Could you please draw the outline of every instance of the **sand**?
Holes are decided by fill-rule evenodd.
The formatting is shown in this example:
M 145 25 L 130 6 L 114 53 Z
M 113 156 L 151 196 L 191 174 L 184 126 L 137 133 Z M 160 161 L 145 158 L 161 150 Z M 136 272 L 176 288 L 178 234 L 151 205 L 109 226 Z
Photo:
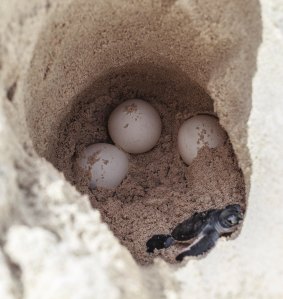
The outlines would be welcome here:
M 278 228 L 282 223 L 282 159 L 282 137 L 277 129 L 280 123 L 282 77 L 282 39 L 272 13 L 281 13 L 276 1 L 166 1 L 94 1 L 43 1 L 1 2 L 1 37 L 3 48 L 0 55 L 1 81 L 1 125 L 1 188 L 1 229 L 5 228 L 1 252 L 1 284 L 4 298 L 20 297 L 27 293 L 36 298 L 40 294 L 54 298 L 71 298 L 77 291 L 81 297 L 90 297 L 95 293 L 97 298 L 162 298 L 168 296 L 205 298 L 210 297 L 261 298 L 282 297 L 280 286 L 282 279 L 282 236 Z M 219 242 L 214 252 L 204 259 L 173 268 L 162 262 L 156 262 L 154 267 L 142 268 L 132 262 L 128 254 L 105 229 L 105 225 L 96 219 L 97 213 L 81 206 L 84 201 L 51 165 L 45 162 L 51 139 L 57 136 L 62 111 L 67 111 L 76 95 L 106 69 L 134 61 L 141 57 L 143 62 L 155 60 L 158 55 L 166 57 L 204 87 L 213 99 L 215 110 L 228 132 L 246 181 L 246 191 L 249 195 L 247 212 L 243 228 L 238 238 L 232 242 Z M 40 157 L 33 154 L 23 160 L 22 148 L 29 144 L 28 135 L 32 138 L 34 148 Z M 7 100 L 5 94 L 16 81 L 17 87 L 12 102 Z M 4 264 L 10 261 L 19 266 L 19 271 L 13 271 L 13 266 Z M 23 177 L 29 178 L 30 184 L 22 186 Z M 25 161 L 25 167 L 18 168 L 18 161 Z M 58 242 L 51 238 L 53 234 L 59 235 Z M 22 124 L 21 119 L 27 121 L 28 129 Z M 214 271 L 216 267 L 228 271 Z M 15 286 L 21 291 L 14 293 Z M 267 265 L 258 261 L 268 261 Z
M 150 85 L 138 86 L 137 83 L 146 69 L 130 67 L 123 71 L 111 72 L 77 98 L 70 112 L 61 124 L 59 134 L 59 141 L 54 147 L 52 162 L 59 170 L 63 171 L 67 179 L 76 186 L 79 191 L 89 195 L 92 206 L 100 211 L 103 219 L 123 245 L 129 249 L 135 259 L 141 264 L 147 264 L 152 262 L 154 257 L 160 256 L 170 263 L 175 263 L 175 257 L 180 248 L 177 246 L 151 254 L 146 253 L 146 242 L 153 234 L 162 233 L 169 233 L 176 224 L 191 216 L 194 212 L 207 210 L 211 208 L 220 208 L 232 203 L 238 203 L 245 207 L 245 190 L 243 176 L 228 138 L 224 145 L 216 149 L 203 148 L 189 167 L 183 162 L 178 153 L 176 141 L 178 129 L 184 120 L 197 113 L 209 113 L 213 114 L 211 100 L 198 86 L 189 81 L 185 84 L 166 78 L 160 78 Z M 129 154 L 129 173 L 120 186 L 114 190 L 89 190 L 87 180 L 88 176 L 77 166 L 76 159 L 82 150 L 87 146 L 93 143 L 104 142 L 112 143 L 107 131 L 107 122 L 109 115 L 118 104 L 133 97 L 140 98 L 152 104 L 160 114 L 162 122 L 162 133 L 158 144 L 149 152 L 137 155 Z M 150 83 L 155 74 L 151 74 Z

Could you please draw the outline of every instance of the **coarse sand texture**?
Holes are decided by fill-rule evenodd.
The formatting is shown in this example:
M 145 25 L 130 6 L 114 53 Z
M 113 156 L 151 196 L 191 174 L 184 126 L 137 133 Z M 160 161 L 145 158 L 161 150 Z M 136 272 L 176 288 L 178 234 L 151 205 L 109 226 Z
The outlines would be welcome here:
M 199 112 L 213 113 L 212 102 L 208 95 L 198 86 L 190 81 L 184 74 L 172 73 L 167 68 L 136 64 L 113 70 L 95 82 L 84 94 L 80 94 L 73 104 L 72 109 L 60 125 L 58 132 L 58 141 L 50 155 L 50 160 L 81 192 L 89 195 L 93 207 L 100 210 L 103 219 L 119 239 L 130 251 L 138 262 L 145 264 L 150 262 L 158 254 L 152 255 L 147 254 L 145 245 L 146 241 L 151 235 L 163 232 L 167 233 L 178 223 L 189 217 L 194 213 L 214 208 L 222 208 L 227 204 L 238 203 L 245 207 L 245 190 L 243 176 L 229 140 L 222 146 L 215 149 L 203 148 L 198 156 L 189 167 L 181 160 L 177 147 L 177 141 L 178 129 L 185 119 Z M 76 158 L 85 147 L 93 143 L 103 142 L 112 143 L 107 133 L 107 121 L 110 113 L 120 102 L 130 98 L 141 98 L 151 103 L 160 114 L 162 121 L 162 134 L 157 145 L 150 151 L 142 154 L 130 155 L 129 172 L 127 177 L 120 186 L 112 190 L 97 189 L 93 190 L 88 188 L 88 177 L 84 171 L 76 165 Z M 162 257 L 169 262 L 174 262 L 176 247 L 161 253 Z
M 282 108 L 282 33 L 279 13 L 275 22 L 273 17 L 282 7 L 279 0 L 201 0 L 65 0 L 9 1 L 0 1 L 0 298 L 15 299 L 70 299 L 107 298 L 111 299 L 188 298 L 282 298 L 282 235 L 278 228 L 282 226 L 282 137 L 280 131 Z M 211 252 L 198 257 L 191 257 L 180 263 L 175 259 L 185 245 L 181 243 L 147 254 L 146 242 L 155 234 L 170 234 L 175 226 L 195 213 L 215 208 L 222 208 L 230 204 L 239 204 L 244 213 L 244 219 L 233 234 L 219 239 Z M 110 115 L 123 102 L 135 99 L 154 110 L 156 129 L 141 148 L 128 147 L 130 142 L 109 124 Z M 223 129 L 216 148 L 204 147 L 190 155 L 183 152 L 180 127 L 195 125 L 190 134 L 194 137 L 201 114 Z M 97 150 L 93 143 L 109 150 L 99 162 L 101 181 L 111 184 L 115 189 L 98 188 L 96 180 L 89 189 L 91 172 L 88 164 L 97 162 L 102 152 L 87 152 Z M 117 176 L 100 168 L 106 164 L 121 169 Z M 116 151 L 119 163 L 108 163 L 108 153 Z M 88 160 L 80 160 L 84 152 Z
M 127 1 L 122 6 L 117 2 L 96 2 L 94 19 L 90 1 L 85 1 L 86 5 L 71 6 L 46 26 L 35 51 L 28 77 L 25 101 L 27 125 L 36 151 L 64 173 L 66 179 L 84 194 L 88 194 L 93 207 L 101 212 L 102 218 L 118 238 L 140 264 L 150 264 L 155 256 L 160 255 L 168 262 L 174 262 L 176 248 L 150 255 L 146 253 L 146 241 L 152 234 L 167 233 L 178 223 L 191 216 L 194 212 L 223 207 L 231 203 L 238 203 L 246 209 L 246 187 L 249 183 L 249 156 L 245 145 L 246 133 L 245 127 L 250 105 L 248 100 L 239 99 L 240 94 L 235 94 L 229 85 L 223 85 L 225 81 L 218 82 L 216 70 L 225 77 L 225 70 L 221 65 L 222 61 L 236 54 L 235 40 L 225 35 L 220 25 L 210 32 L 209 39 L 201 34 L 200 22 L 185 12 L 181 4 L 172 6 L 164 0 L 151 9 L 146 1 L 137 6 Z M 94 143 L 112 143 L 107 128 L 108 116 L 121 102 L 134 98 L 142 99 L 150 103 L 159 112 L 162 123 L 162 134 L 157 144 L 150 152 L 129 155 L 129 174 L 115 190 L 88 189 L 88 178 L 75 163 L 84 148 Z M 181 159 L 177 149 L 177 137 L 179 128 L 185 120 L 199 112 L 218 116 L 222 125 L 228 130 L 229 136 L 224 145 L 214 149 L 203 148 L 189 168 Z M 233 120 L 241 116 L 241 121 L 232 129 Z M 241 158 L 242 166 L 238 163 L 234 149 Z M 237 22 L 237 18 L 232 20 L 227 16 L 230 22 Z M 202 8 L 195 3 L 195 9 Z M 252 64 L 246 71 L 252 71 Z M 240 166 L 246 174 L 245 179 Z M 237 138 L 238 143 L 231 144 Z

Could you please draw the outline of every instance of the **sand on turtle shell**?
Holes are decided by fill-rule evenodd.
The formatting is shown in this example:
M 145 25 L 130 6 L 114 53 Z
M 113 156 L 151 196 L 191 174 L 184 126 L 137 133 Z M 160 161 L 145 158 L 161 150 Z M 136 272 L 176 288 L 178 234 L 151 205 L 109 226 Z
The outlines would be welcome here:
M 153 234 L 168 233 L 173 229 L 175 225 L 191 216 L 194 212 L 207 210 L 213 208 L 224 208 L 227 204 L 238 203 L 245 209 L 245 188 L 244 179 L 231 145 L 228 139 L 224 145 L 215 149 L 202 148 L 197 157 L 190 166 L 186 165 L 179 156 L 177 149 L 177 134 L 181 123 L 187 118 L 197 113 L 212 112 L 212 101 L 206 94 L 195 86 L 186 86 L 187 90 L 169 87 L 166 91 L 163 85 L 154 87 L 154 91 L 140 93 L 135 91 L 135 87 L 124 89 L 121 97 L 121 89 L 108 88 L 105 94 L 97 96 L 95 92 L 90 92 L 78 99 L 70 114 L 62 123 L 59 135 L 59 141 L 54 148 L 54 155 L 52 162 L 59 170 L 63 171 L 67 179 L 76 186 L 79 191 L 89 195 L 92 206 L 100 211 L 103 219 L 123 245 L 127 247 L 137 262 L 144 265 L 152 262 L 155 257 L 159 256 L 171 263 L 176 263 L 175 257 L 180 250 L 180 246 L 176 246 L 150 254 L 146 253 L 146 242 Z M 125 100 L 137 97 L 148 101 L 159 111 L 162 122 L 162 133 L 158 143 L 151 151 L 143 154 L 129 155 L 129 173 L 119 187 L 114 190 L 106 190 L 100 189 L 92 190 L 88 189 L 88 176 L 77 166 L 76 158 L 85 147 L 91 144 L 101 142 L 112 143 L 107 131 L 107 122 L 109 115 L 117 105 Z M 188 96 L 191 100 L 188 105 Z M 161 92 L 164 96 L 160 97 Z

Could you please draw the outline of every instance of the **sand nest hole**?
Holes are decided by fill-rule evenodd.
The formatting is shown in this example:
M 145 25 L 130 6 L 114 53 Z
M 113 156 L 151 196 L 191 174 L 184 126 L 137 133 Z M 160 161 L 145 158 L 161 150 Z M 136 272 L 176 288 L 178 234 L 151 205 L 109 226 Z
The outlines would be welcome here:
M 223 146 L 213 149 L 203 148 L 198 156 L 188 168 L 179 156 L 176 142 L 178 130 L 183 121 L 196 113 L 205 112 L 213 112 L 211 99 L 202 90 L 187 79 L 182 82 L 175 82 L 176 74 L 170 75 L 170 70 L 158 68 L 147 65 L 137 65 L 111 72 L 83 94 L 80 94 L 74 103 L 71 111 L 62 122 L 58 132 L 59 136 L 58 141 L 51 155 L 50 160 L 81 192 L 89 195 L 93 207 L 100 210 L 103 219 L 118 238 L 130 251 L 138 262 L 143 264 L 151 261 L 158 253 L 151 255 L 147 254 L 145 245 L 148 238 L 154 234 L 171 232 L 175 225 L 189 217 L 194 213 L 217 207 L 221 208 L 228 204 L 237 203 L 244 205 L 245 201 L 245 191 L 243 177 L 229 141 Z M 129 155 L 129 173 L 120 186 L 113 191 L 102 189 L 92 190 L 88 188 L 88 178 L 82 173 L 75 171 L 75 161 L 81 150 L 90 144 L 102 142 L 112 143 L 107 131 L 107 121 L 110 113 L 120 102 L 133 98 L 141 98 L 152 104 L 160 114 L 163 128 L 161 137 L 157 145 L 150 151 L 143 154 Z M 161 257 L 170 262 L 174 262 L 177 247 L 161 252 Z
M 66 179 L 75 185 L 83 194 L 88 194 L 93 207 L 100 210 L 103 219 L 118 238 L 130 251 L 137 261 L 142 264 L 150 263 L 154 257 L 161 255 L 167 262 L 174 262 L 178 250 L 176 246 L 164 251 L 150 255 L 146 251 L 145 245 L 148 238 L 154 234 L 171 232 L 175 225 L 189 217 L 194 213 L 214 208 L 222 208 L 228 204 L 237 203 L 245 206 L 245 188 L 243 176 L 229 140 L 222 146 L 215 149 L 203 148 L 192 164 L 188 167 L 181 159 L 177 149 L 177 139 L 178 129 L 184 120 L 198 113 L 213 113 L 212 99 L 198 86 L 194 84 L 183 74 L 170 69 L 149 65 L 136 64 L 113 70 L 100 78 L 74 100 L 70 111 L 60 123 L 57 141 L 53 144 L 48 158 L 56 167 L 65 174 Z M 102 142 L 112 143 L 107 131 L 107 122 L 110 114 L 119 103 L 132 98 L 138 98 L 143 99 L 152 104 L 160 114 L 162 122 L 162 133 L 158 143 L 151 151 L 143 154 L 129 155 L 129 173 L 120 186 L 114 190 L 97 189 L 93 190 L 88 188 L 88 179 L 83 172 L 79 173 L 75 170 L 76 159 L 81 151 L 90 144 Z
M 245 144 L 245 128 L 251 103 L 247 100 L 237 101 L 237 89 L 228 84 L 220 84 L 218 79 L 223 69 L 220 64 L 233 55 L 236 41 L 225 37 L 220 26 L 207 31 L 207 37 L 201 34 L 201 25 L 180 6 L 157 6 L 153 13 L 151 5 L 135 5 L 129 3 L 126 7 L 115 2 L 110 6 L 105 2 L 94 4 L 86 0 L 83 6 L 75 1 L 68 9 L 54 15 L 44 29 L 37 45 L 27 81 L 26 96 L 26 119 L 35 149 L 58 169 L 64 173 L 67 180 L 76 186 L 79 191 L 89 195 L 92 206 L 100 211 L 104 221 L 140 264 L 150 264 L 155 256 L 160 256 L 170 263 L 174 263 L 178 247 L 150 255 L 146 253 L 146 241 L 152 234 L 169 232 L 176 224 L 191 216 L 194 212 L 223 207 L 235 202 L 245 208 L 245 181 L 233 148 L 237 149 L 246 168 L 248 159 Z M 85 178 L 74 171 L 74 162 L 79 152 L 88 145 L 99 142 L 112 143 L 107 131 L 107 121 L 111 112 L 119 103 L 132 98 L 139 98 L 149 102 L 159 112 L 162 122 L 162 133 L 158 144 L 148 153 L 129 156 L 129 174 L 115 191 L 103 190 L 89 190 Z M 215 149 L 203 148 L 189 167 L 184 164 L 177 151 L 177 133 L 182 121 L 198 113 L 207 113 L 217 115 L 214 106 L 218 106 L 217 111 L 221 122 L 233 138 L 233 147 L 229 139 L 224 145 Z M 244 73 L 249 77 L 254 67 L 246 63 Z M 241 93 L 241 99 L 249 99 L 250 89 Z M 228 14 L 230 22 L 238 22 L 237 17 L 232 20 Z M 217 78 L 215 69 L 220 70 Z M 237 123 L 237 131 L 232 130 Z

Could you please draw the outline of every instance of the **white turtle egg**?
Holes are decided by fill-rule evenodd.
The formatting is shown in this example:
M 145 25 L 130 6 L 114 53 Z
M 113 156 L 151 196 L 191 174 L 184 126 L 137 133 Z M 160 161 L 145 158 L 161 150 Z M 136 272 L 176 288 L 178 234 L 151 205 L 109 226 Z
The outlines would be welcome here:
M 94 189 L 97 187 L 101 187 L 107 189 L 112 189 L 117 187 L 122 181 L 126 176 L 128 172 L 128 159 L 127 154 L 122 151 L 115 146 L 110 144 L 102 143 L 98 143 L 89 146 L 83 150 L 79 157 L 77 161 L 79 165 L 86 173 L 89 177 L 89 188 Z
M 128 100 L 117 106 L 110 116 L 108 123 L 108 128 L 110 136 L 115 144 L 127 152 L 135 154 L 142 153 L 149 151 L 157 144 L 161 134 L 161 120 L 157 111 L 147 102 L 139 99 L 131 99 L 133 100 Z
M 210 148 L 215 148 L 219 146 L 224 144 L 225 140 L 227 139 L 227 135 L 225 131 L 221 126 L 217 118 L 213 116 L 209 115 L 202 114 L 190 118 L 183 123 L 179 130 L 178 135 L 178 149 L 181 156 L 185 163 L 189 165 L 197 155 L 199 150 L 204 146 L 208 146 Z

